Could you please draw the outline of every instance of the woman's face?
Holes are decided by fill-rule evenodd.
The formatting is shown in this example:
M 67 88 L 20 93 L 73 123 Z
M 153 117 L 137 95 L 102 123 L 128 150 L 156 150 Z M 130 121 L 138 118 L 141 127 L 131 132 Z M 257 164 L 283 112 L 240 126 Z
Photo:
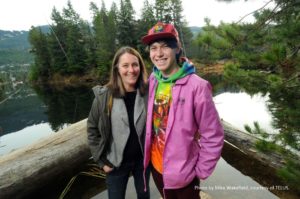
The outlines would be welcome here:
M 136 89 L 135 86 L 140 74 L 140 67 L 138 57 L 129 53 L 124 53 L 124 54 L 120 56 L 118 64 L 118 70 L 122 80 L 124 86 L 126 91 L 128 92 L 133 91 Z

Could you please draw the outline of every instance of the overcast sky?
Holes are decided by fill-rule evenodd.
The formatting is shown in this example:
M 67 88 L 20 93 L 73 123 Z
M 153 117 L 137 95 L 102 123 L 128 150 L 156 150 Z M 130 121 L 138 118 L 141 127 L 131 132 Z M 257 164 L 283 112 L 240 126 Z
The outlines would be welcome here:
M 29 30 L 31 26 L 45 25 L 49 23 L 52 23 L 50 18 L 52 10 L 54 6 L 60 11 L 67 5 L 67 0 L 1 0 L 0 9 L 0 30 Z M 218 25 L 220 21 L 227 22 L 237 21 L 245 15 L 263 6 L 268 0 L 249 0 L 245 2 L 244 0 L 238 0 L 231 3 L 220 2 L 213 0 L 182 0 L 183 14 L 188 23 L 189 26 L 204 26 L 204 18 L 207 17 L 211 19 L 211 24 Z M 77 13 L 79 13 L 80 17 L 88 21 L 91 21 L 91 14 L 89 10 L 89 4 L 92 0 L 71 0 L 73 7 Z M 144 0 L 131 0 L 133 6 L 138 18 L 139 18 L 140 11 L 143 5 Z M 120 0 L 104 0 L 107 9 L 109 10 L 112 1 L 119 5 Z M 252 16 L 249 16 L 244 21 L 250 22 L 254 21 Z M 99 0 L 94 2 L 100 7 L 102 2 Z M 155 2 L 155 0 L 149 0 L 149 2 Z

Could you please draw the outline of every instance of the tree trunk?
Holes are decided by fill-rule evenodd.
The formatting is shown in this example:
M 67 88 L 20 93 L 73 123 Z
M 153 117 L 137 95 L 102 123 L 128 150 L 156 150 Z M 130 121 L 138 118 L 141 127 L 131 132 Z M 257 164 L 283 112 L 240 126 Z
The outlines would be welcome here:
M 6 155 L 0 157 L 0 198 L 22 198 L 31 193 L 38 190 L 50 182 L 56 182 L 60 179 L 69 175 L 74 175 L 75 170 L 86 162 L 91 155 L 87 144 L 86 121 L 85 119 L 58 132 L 54 133 L 48 137 L 28 146 L 15 151 Z

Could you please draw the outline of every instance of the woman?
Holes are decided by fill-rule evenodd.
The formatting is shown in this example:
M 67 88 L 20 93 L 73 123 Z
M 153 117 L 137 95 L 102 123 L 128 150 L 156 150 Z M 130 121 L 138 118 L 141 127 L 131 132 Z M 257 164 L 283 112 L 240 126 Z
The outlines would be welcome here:
M 144 191 L 143 166 L 143 149 L 145 133 L 147 94 L 147 74 L 145 66 L 139 53 L 134 49 L 130 47 L 122 47 L 116 53 L 113 60 L 109 83 L 103 87 L 97 86 L 93 88 L 95 96 L 87 122 L 88 143 L 93 157 L 106 174 L 106 181 L 109 199 L 114 199 L 125 198 L 126 188 L 129 176 L 132 174 L 138 199 L 150 198 L 149 189 L 149 171 L 146 172 L 146 180 L 147 192 Z

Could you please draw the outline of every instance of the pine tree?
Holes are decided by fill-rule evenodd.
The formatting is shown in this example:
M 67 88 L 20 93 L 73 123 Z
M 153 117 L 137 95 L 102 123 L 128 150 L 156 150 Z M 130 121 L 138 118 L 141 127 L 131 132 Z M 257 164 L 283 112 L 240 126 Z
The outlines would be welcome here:
M 171 0 L 156 0 L 155 3 L 155 11 L 157 20 L 163 22 L 168 23 L 172 22 L 172 12 L 173 8 L 171 6 Z
M 98 72 L 99 77 L 102 81 L 106 81 L 109 72 L 110 66 L 111 61 L 115 52 L 116 46 L 116 8 L 115 4 L 112 4 L 112 8 L 110 12 L 107 12 L 104 1 L 102 1 L 101 7 L 100 11 L 94 4 L 92 10 L 94 10 L 93 27 L 95 35 L 95 39 L 96 47 L 95 45 L 96 60 Z
M 68 58 L 66 53 L 67 33 L 67 27 L 65 21 L 61 15 L 59 11 L 57 11 L 55 7 L 54 7 L 52 11 L 51 18 L 52 19 L 54 23 L 50 26 L 50 33 L 48 37 L 50 56 L 51 54 L 51 75 L 55 73 L 65 73 L 67 72 L 68 62 Z
M 109 48 L 108 50 L 110 53 L 111 60 L 113 58 L 114 54 L 115 50 L 116 52 L 117 45 L 116 40 L 117 42 L 117 15 L 118 11 L 117 7 L 115 3 L 112 3 L 110 10 L 108 14 L 108 23 L 107 27 L 108 41 Z
M 144 57 L 148 57 L 148 53 L 145 52 L 145 47 L 141 42 L 141 38 L 146 35 L 148 31 L 157 21 L 154 15 L 154 6 L 149 3 L 148 0 L 145 0 L 144 3 L 141 14 L 141 18 L 137 23 L 137 48 L 142 55 Z
M 31 52 L 35 54 L 34 64 L 33 65 L 31 69 L 31 77 L 30 75 L 31 80 L 45 79 L 49 77 L 50 71 L 49 71 L 51 67 L 50 56 L 47 39 L 44 33 L 42 33 L 41 28 L 32 27 L 29 32 L 29 41 L 32 47 L 32 48 Z
M 81 26 L 83 23 L 79 16 L 79 14 L 75 12 L 70 1 L 68 1 L 67 8 L 63 8 L 63 16 L 65 20 L 66 26 L 67 24 L 66 45 L 66 54 L 68 58 L 68 65 L 67 72 L 72 74 L 73 73 L 81 73 L 85 71 L 86 67 L 87 53 L 85 48 L 83 48 L 84 37 L 81 31 L 82 27 Z
M 117 21 L 118 21 L 117 25 L 118 35 L 117 34 L 118 42 L 118 46 L 127 46 L 136 47 L 137 42 L 136 41 L 137 36 L 135 27 L 135 21 L 134 16 L 135 12 L 133 8 L 130 0 L 120 0 L 120 10 L 118 14 Z

